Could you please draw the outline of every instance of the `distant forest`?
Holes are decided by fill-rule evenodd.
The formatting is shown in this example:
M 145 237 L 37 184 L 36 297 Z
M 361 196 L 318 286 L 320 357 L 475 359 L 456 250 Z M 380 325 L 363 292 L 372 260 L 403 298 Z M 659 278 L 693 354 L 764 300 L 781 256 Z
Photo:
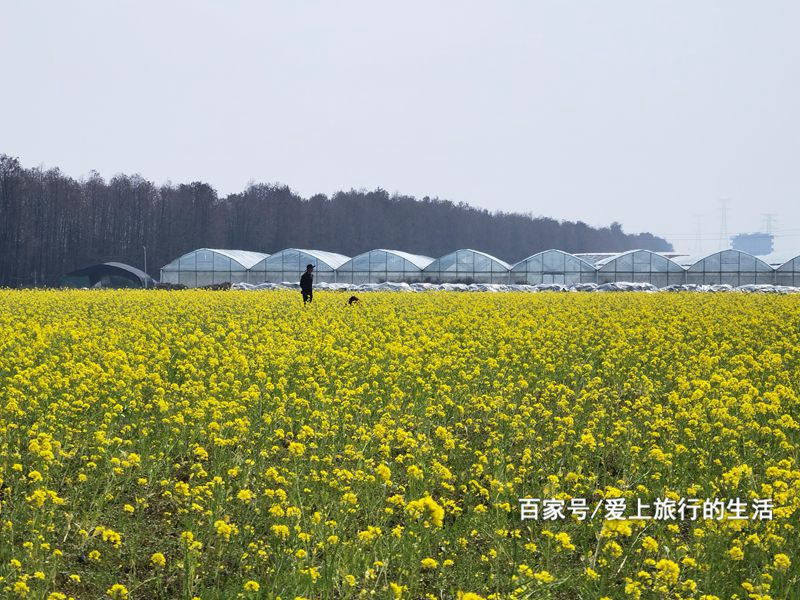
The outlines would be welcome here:
M 120 261 L 143 269 L 144 246 L 147 250 L 147 271 L 157 279 L 160 267 L 184 253 L 202 247 L 250 250 L 271 253 L 290 247 L 326 250 L 352 256 L 374 248 L 388 248 L 437 257 L 461 248 L 474 248 L 514 263 L 538 251 L 555 248 L 571 252 L 608 252 L 641 248 L 664 252 L 673 249 L 667 241 L 647 233 L 628 236 L 617 222 L 599 230 L 580 222 L 567 222 L 524 214 L 492 212 L 445 200 L 388 194 L 385 190 L 339 192 L 330 197 L 320 194 L 304 199 L 283 185 L 253 184 L 243 192 L 220 198 L 210 184 L 198 183 L 158 186 L 138 175 L 116 175 L 107 182 L 96 171 L 78 181 L 56 169 L 24 168 L 16 158 L 0 154 L 0 286 L 57 285 L 63 273 L 99 262 Z

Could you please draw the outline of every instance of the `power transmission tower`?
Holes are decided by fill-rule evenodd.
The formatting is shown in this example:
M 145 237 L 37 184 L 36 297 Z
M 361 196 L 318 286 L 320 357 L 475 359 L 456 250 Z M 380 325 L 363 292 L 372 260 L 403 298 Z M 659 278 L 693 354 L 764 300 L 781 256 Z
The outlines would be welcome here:
M 778 214 L 775 213 L 766 213 L 761 215 L 764 219 L 764 225 L 765 233 L 772 234 L 772 226 Z

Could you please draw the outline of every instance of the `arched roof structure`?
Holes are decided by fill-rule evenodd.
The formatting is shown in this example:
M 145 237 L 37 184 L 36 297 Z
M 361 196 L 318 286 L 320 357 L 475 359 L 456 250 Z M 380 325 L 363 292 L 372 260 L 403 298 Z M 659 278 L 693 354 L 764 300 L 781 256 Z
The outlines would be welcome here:
M 800 286 L 800 255 L 785 262 L 778 267 L 775 272 L 775 281 L 776 285 L 785 285 L 797 287 Z
M 351 258 L 340 254 L 318 250 L 289 248 L 275 253 L 261 260 L 249 269 L 249 283 L 275 282 L 297 282 L 308 264 L 314 264 L 314 282 L 336 282 L 336 270 Z
M 385 249 L 374 249 L 356 256 L 342 264 L 337 270 L 337 281 L 358 284 L 364 283 L 399 282 L 418 282 L 422 280 L 422 270 L 435 260 L 430 257 L 412 254 L 401 251 Z
M 131 287 L 152 288 L 155 284 L 154 280 L 144 272 L 137 268 L 120 262 L 107 262 L 88 266 L 68 273 L 62 279 L 62 285 L 70 287 Z
M 511 266 L 504 261 L 489 254 L 471 249 L 459 249 L 434 260 L 423 269 L 423 280 L 434 282 L 489 283 L 507 283 Z
M 772 284 L 775 280 L 775 269 L 761 259 L 752 255 L 738 250 L 728 249 L 711 254 L 693 262 L 688 267 L 686 271 L 686 283 L 710 285 L 726 284 L 736 286 L 754 284 Z
M 167 283 L 185 285 L 189 287 L 197 287 L 222 283 L 246 282 L 249 269 L 260 261 L 268 257 L 266 253 L 239 250 L 201 248 L 187 253 L 165 265 L 161 270 L 161 283 Z
M 675 261 L 662 255 L 649 250 L 639 249 L 628 251 L 600 260 L 596 263 L 597 271 L 597 280 L 598 284 L 617 282 L 626 282 L 649 283 L 658 287 L 681 284 L 685 283 L 685 269 Z
M 596 282 L 596 268 L 584 259 L 557 249 L 549 249 L 530 256 L 518 262 L 510 270 L 510 282 L 514 284 L 527 284 L 534 285 L 544 283 L 555 283 L 567 285 L 579 283 L 591 283 Z

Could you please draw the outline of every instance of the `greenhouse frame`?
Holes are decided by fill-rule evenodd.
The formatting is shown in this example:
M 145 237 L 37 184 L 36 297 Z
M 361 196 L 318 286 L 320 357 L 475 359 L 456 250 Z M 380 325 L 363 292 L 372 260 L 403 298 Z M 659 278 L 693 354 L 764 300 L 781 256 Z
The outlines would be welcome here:
M 272 254 L 255 264 L 249 271 L 248 282 L 252 284 L 267 282 L 279 283 L 284 282 L 290 282 L 297 283 L 308 264 L 314 265 L 314 282 L 319 283 L 325 282 L 332 283 L 337 281 L 337 269 L 351 258 L 350 257 L 330 252 L 316 250 L 289 248 Z
M 306 249 L 288 248 L 272 254 L 237 250 L 201 248 L 183 255 L 161 268 L 161 283 L 198 287 L 224 283 L 296 283 L 308 263 L 315 266 L 315 283 L 340 283 L 355 284 L 393 282 L 489 283 L 498 284 L 552 284 L 571 285 L 585 283 L 649 283 L 660 288 L 678 284 L 716 285 L 725 284 L 735 287 L 754 284 L 773 284 L 800 287 L 800 255 L 788 259 L 793 254 L 773 254 L 760 258 L 738 250 L 726 249 L 698 259 L 640 249 L 617 253 L 571 254 L 555 248 L 536 253 L 511 266 L 501 259 L 473 249 L 459 249 L 436 259 L 396 250 L 374 249 L 351 258 L 337 253 Z
M 752 284 L 773 284 L 775 280 L 775 270 L 766 262 L 750 254 L 738 250 L 726 249 L 709 255 L 691 263 L 686 271 L 686 284 L 715 285 L 725 284 L 733 286 L 738 286 Z
M 224 283 L 247 282 L 249 269 L 256 264 L 269 256 L 265 253 L 237 250 L 201 248 L 182 255 L 161 268 L 160 275 L 161 283 L 175 284 L 190 287 L 198 287 Z
M 486 253 L 470 249 L 460 249 L 436 259 L 423 269 L 422 276 L 424 282 L 439 283 L 508 283 L 511 265 L 497 258 Z
M 75 287 L 79 288 L 90 287 L 131 288 L 151 288 L 155 286 L 153 279 L 147 274 L 137 268 L 130 265 L 118 262 L 108 262 L 88 266 L 71 272 L 61 277 L 61 285 L 65 287 Z
M 597 271 L 595 267 L 584 259 L 556 249 L 550 249 L 535 254 L 520 261 L 511 268 L 509 281 L 513 284 L 524 284 L 533 285 L 545 283 L 554 283 L 568 285 L 582 283 L 596 283 Z
M 411 254 L 402 251 L 383 249 L 376 249 L 358 255 L 343 263 L 337 270 L 337 282 L 355 284 L 393 282 L 400 282 L 413 283 L 422 281 L 423 269 L 432 263 L 434 259 L 430 257 Z
M 800 286 L 800 255 L 787 261 L 778 267 L 775 272 L 775 285 L 792 286 Z
M 657 287 L 682 284 L 685 282 L 685 269 L 679 264 L 673 260 L 649 250 L 638 249 L 621 253 L 615 256 L 602 259 L 596 264 L 597 270 L 597 284 L 621 282 L 642 283 L 649 283 Z

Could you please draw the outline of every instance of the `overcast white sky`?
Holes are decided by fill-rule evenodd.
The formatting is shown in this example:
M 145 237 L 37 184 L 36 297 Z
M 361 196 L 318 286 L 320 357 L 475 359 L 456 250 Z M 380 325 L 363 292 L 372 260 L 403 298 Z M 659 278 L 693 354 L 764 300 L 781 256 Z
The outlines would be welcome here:
M 492 210 L 517 211 L 602 225 L 618 220 L 628 232 L 649 231 L 666 236 L 678 249 L 693 252 L 700 220 L 704 251 L 719 249 L 720 199 L 728 199 L 727 232 L 760 230 L 765 212 L 777 214 L 778 250 L 800 250 L 800 3 L 795 0 L 576 1 L 328 1 L 324 2 L 0 1 L 0 116 L 0 152 L 19 157 L 26 166 L 58 167 L 78 179 L 94 168 L 104 176 L 137 172 L 157 183 L 206 181 L 222 195 L 243 190 L 250 181 L 283 182 L 303 196 L 360 188 L 452 199 Z

